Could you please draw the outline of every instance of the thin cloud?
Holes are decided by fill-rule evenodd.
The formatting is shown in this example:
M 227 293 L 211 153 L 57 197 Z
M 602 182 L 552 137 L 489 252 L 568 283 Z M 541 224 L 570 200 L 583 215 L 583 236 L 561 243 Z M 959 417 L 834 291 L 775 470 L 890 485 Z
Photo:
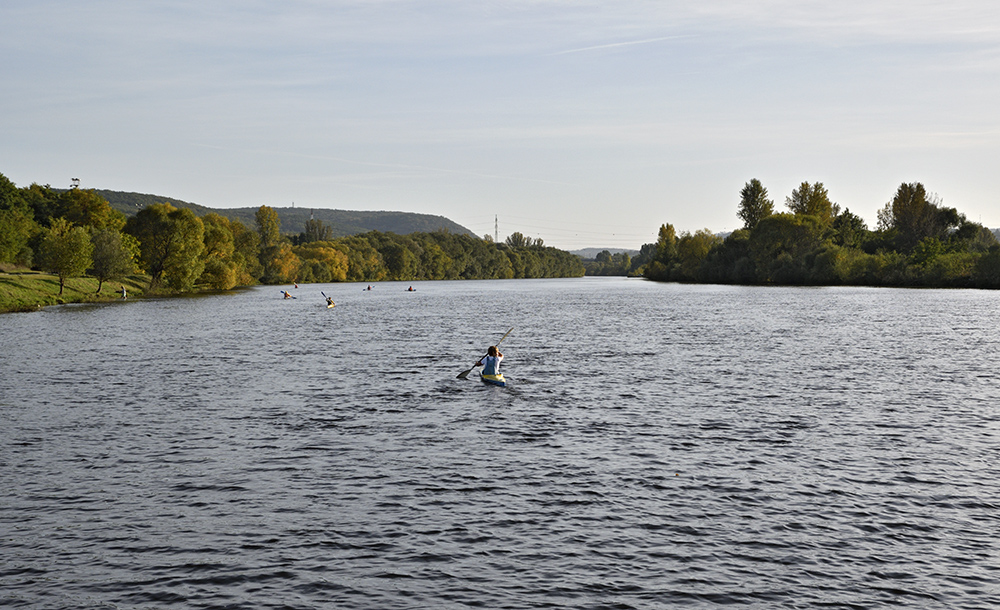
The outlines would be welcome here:
M 646 44 L 691 37 L 686 35 L 676 35 L 674 36 L 667 36 L 641 40 L 612 43 L 572 49 L 557 52 L 549 54 L 554 56 L 577 53 L 605 49 Z

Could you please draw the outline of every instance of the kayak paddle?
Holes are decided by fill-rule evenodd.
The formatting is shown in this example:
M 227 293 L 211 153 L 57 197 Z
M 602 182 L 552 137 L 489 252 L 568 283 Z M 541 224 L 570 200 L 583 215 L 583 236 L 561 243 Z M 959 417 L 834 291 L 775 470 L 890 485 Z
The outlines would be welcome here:
M 475 369 L 475 365 L 473 367 L 458 374 L 457 378 L 462 379 L 467 379 L 468 375 Z M 512 332 L 513 328 L 512 326 L 505 334 L 495 345 L 497 346 Z

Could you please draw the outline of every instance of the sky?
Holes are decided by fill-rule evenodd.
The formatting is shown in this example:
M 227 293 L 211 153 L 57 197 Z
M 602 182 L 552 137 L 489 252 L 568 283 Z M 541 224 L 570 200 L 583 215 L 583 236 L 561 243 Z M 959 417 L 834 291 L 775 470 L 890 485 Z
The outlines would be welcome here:
M 4 0 L 0 5 L 0 172 L 20 187 L 33 183 L 103 189 L 155 194 L 218 208 L 258 206 L 407 211 L 445 216 L 481 235 L 521 233 L 558 248 L 635 248 L 655 241 L 659 225 L 670 223 L 680 232 L 737 230 L 739 191 L 750 179 L 760 179 L 779 210 L 800 182 L 823 182 L 834 202 L 865 219 L 871 229 L 901 183 L 918 182 L 973 221 L 1000 228 L 1000 14 L 996 0 L 698 0 L 611 0 L 570 2 L 559 0 L 147 0 Z

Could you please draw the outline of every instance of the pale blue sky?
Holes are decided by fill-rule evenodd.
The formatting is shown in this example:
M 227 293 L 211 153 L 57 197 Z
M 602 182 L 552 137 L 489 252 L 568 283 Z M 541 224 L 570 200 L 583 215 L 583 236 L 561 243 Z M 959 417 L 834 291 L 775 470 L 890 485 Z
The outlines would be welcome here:
M 0 14 L 0 171 L 21 187 L 34 182 L 65 187 L 77 176 L 83 187 L 155 193 L 220 208 L 262 205 L 420 212 L 447 216 L 480 234 L 493 233 L 496 214 L 501 238 L 516 230 L 558 247 L 632 247 L 654 241 L 658 227 L 668 221 L 680 231 L 736 229 L 739 191 L 750 178 L 761 179 L 778 206 L 801 181 L 823 181 L 835 201 L 866 219 L 870 225 L 901 182 L 918 181 L 974 221 L 1000 228 L 996 178 L 1000 173 L 1000 6 L 992 0 L 688 1 L 272 1 L 3 0 Z

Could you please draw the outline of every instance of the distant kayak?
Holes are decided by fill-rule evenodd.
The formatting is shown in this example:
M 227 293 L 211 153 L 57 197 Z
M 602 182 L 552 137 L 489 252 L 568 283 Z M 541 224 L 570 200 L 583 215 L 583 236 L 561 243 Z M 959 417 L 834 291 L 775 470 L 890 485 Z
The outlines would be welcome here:
M 481 380 L 485 383 L 502 387 L 506 387 L 506 382 L 503 374 L 491 375 L 487 375 L 481 374 Z
M 335 304 L 331 303 L 326 306 L 327 308 L 331 308 L 335 307 Z

